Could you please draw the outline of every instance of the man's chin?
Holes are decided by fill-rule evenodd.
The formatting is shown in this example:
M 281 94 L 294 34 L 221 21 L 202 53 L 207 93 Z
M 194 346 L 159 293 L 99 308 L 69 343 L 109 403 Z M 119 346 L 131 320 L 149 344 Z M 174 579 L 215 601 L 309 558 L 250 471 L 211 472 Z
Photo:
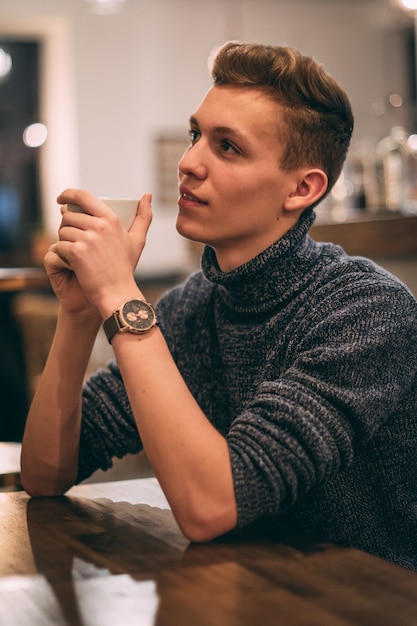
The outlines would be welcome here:
M 202 241 L 201 232 L 199 233 L 196 227 L 189 223 L 188 224 L 183 220 L 182 220 L 180 215 L 178 215 L 176 223 L 176 229 L 179 235 L 191 241 L 198 243 L 203 243 Z

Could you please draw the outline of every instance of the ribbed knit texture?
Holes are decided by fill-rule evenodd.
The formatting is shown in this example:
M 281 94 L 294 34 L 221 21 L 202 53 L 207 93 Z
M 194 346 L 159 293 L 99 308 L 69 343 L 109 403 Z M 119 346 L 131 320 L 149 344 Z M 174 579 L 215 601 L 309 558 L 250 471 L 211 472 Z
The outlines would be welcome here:
M 284 237 L 248 263 L 226 274 L 219 270 L 213 250 L 206 246 L 202 259 L 202 272 L 195 273 L 182 285 L 168 292 L 157 305 L 158 319 L 172 353 L 187 384 L 208 418 L 227 437 L 232 465 L 240 528 L 264 517 L 274 518 L 318 540 L 358 547 L 417 571 L 417 304 L 409 291 L 395 278 L 367 259 L 348 257 L 338 245 L 314 243 L 307 234 L 315 215 L 309 211 Z M 112 457 L 140 450 L 141 444 L 115 362 L 108 371 L 102 370 L 85 385 L 82 441 L 80 459 L 80 480 L 98 467 L 109 468 Z

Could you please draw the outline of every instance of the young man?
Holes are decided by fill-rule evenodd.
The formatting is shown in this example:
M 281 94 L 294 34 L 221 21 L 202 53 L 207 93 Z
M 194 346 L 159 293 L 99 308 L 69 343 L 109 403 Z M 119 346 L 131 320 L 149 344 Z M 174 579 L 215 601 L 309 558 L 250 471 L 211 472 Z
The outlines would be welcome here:
M 406 287 L 368 260 L 348 257 L 338 246 L 314 243 L 307 234 L 315 216 L 312 208 L 324 197 L 340 174 L 354 125 L 349 102 L 343 90 L 312 60 L 291 49 L 230 42 L 219 50 L 212 71 L 214 83 L 190 121 L 190 146 L 179 163 L 180 194 L 177 230 L 186 237 L 207 244 L 202 255 L 202 269 L 158 301 L 155 317 L 133 275 L 151 219 L 150 195 L 141 198 L 135 222 L 128 233 L 104 203 L 82 190 L 67 190 L 57 199 L 63 206 L 59 240 L 46 255 L 45 265 L 61 305 L 54 342 L 27 420 L 22 453 L 22 480 L 27 492 L 35 496 L 60 494 L 99 467 L 110 468 L 112 457 L 138 451 L 143 446 L 184 534 L 193 541 L 204 541 L 264 518 L 289 524 L 315 538 L 365 550 L 417 570 L 417 431 L 416 408 L 417 343 L 417 304 Z M 96 334 L 103 321 L 117 359 L 83 385 L 85 371 Z M 66 211 L 65 202 L 80 204 L 86 214 Z

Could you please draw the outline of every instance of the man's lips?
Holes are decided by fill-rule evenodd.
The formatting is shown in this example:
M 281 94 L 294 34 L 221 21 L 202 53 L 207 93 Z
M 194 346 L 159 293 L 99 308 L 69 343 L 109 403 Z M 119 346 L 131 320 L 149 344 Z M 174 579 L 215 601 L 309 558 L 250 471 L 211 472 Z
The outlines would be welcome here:
M 199 198 L 189 191 L 185 189 L 180 188 L 180 200 L 184 200 L 187 202 L 197 203 L 202 204 L 206 204 L 208 203 Z

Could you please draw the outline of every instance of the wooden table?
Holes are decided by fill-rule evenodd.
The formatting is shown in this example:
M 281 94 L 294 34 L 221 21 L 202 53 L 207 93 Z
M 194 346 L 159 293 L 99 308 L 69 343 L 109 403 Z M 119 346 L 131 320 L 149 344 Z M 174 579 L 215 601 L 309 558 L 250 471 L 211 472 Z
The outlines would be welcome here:
M 181 534 L 155 478 L 77 486 L 62 498 L 30 499 L 22 492 L 0 494 L 1 559 L 0 564 L 0 618 L 2 626 L 109 626 L 149 625 L 168 626 L 267 626 L 271 625 L 312 626 L 409 626 L 417 624 L 417 574 L 358 551 L 282 537 L 229 537 L 209 544 L 191 545 Z
M 0 292 L 17 292 L 29 289 L 48 288 L 50 287 L 50 282 L 45 270 L 40 267 L 18 267 L 14 268 L 0 268 Z

